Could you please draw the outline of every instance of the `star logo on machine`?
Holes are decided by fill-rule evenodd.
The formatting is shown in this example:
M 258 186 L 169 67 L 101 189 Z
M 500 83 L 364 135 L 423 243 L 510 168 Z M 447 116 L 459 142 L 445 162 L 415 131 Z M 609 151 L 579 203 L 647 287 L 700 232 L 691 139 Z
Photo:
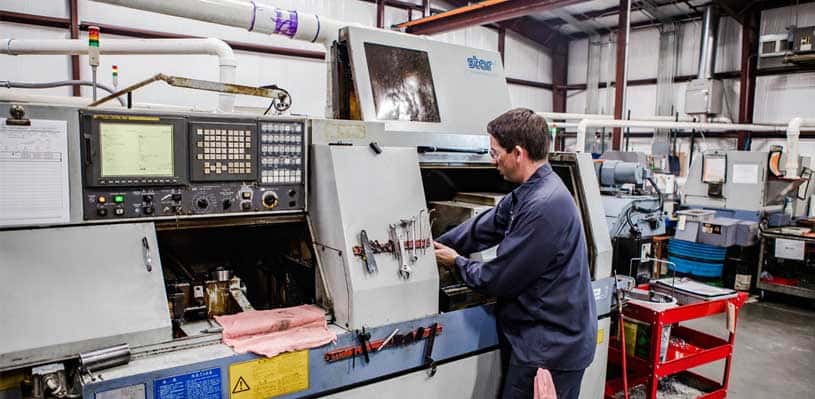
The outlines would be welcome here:
M 494 62 L 489 60 L 479 58 L 476 56 L 466 58 L 467 66 L 470 71 L 482 72 L 487 73 L 491 73 L 493 69 Z
M 242 392 L 248 391 L 251 389 L 242 376 L 238 378 L 238 380 L 233 389 L 231 393 L 234 394 Z

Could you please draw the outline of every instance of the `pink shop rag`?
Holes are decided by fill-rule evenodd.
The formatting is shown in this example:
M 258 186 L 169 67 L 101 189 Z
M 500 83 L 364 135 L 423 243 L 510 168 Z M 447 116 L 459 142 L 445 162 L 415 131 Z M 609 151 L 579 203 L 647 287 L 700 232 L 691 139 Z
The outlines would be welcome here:
M 319 307 L 312 305 L 302 305 L 294 307 L 260 311 L 251 311 L 239 313 L 234 315 L 216 316 L 216 320 L 223 328 L 223 342 L 232 347 L 238 353 L 251 352 L 269 357 L 282 353 L 318 347 L 336 341 L 336 335 L 327 328 L 324 311 Z

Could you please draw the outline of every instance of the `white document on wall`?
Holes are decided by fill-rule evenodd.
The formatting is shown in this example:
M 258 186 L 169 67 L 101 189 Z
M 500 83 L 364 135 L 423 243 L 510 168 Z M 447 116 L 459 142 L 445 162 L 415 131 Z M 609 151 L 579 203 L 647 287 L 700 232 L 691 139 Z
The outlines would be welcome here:
M 0 226 L 63 223 L 69 222 L 70 205 L 69 200 L 67 128 L 67 121 L 41 120 L 31 119 L 31 126 L 7 126 L 5 118 L 0 118 Z
M 805 256 L 805 242 L 801 240 L 785 239 L 777 238 L 775 241 L 775 257 L 784 259 L 799 260 L 804 260 Z
M 755 164 L 733 164 L 733 175 L 732 182 L 738 184 L 757 184 L 759 179 L 759 165 Z

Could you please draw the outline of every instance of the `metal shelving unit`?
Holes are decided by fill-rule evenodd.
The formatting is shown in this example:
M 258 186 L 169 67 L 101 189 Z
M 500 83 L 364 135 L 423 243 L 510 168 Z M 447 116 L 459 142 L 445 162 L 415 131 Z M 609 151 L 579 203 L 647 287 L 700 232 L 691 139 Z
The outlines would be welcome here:
M 787 228 L 772 228 L 764 230 L 761 234 L 761 247 L 758 268 L 758 274 L 757 288 L 763 290 L 806 298 L 815 299 L 815 233 L 805 232 Z M 778 241 L 783 239 L 788 248 L 780 250 L 783 256 L 779 256 Z

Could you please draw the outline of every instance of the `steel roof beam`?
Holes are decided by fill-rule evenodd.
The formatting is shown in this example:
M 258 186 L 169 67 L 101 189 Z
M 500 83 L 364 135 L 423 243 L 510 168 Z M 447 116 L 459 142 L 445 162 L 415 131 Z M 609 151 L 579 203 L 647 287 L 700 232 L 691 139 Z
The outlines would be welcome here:
M 560 43 L 568 42 L 569 38 L 555 29 L 553 29 L 537 20 L 529 17 L 521 17 L 486 25 L 488 26 L 512 31 L 554 52 L 558 52 Z M 447 2 L 452 5 L 458 7 L 463 7 L 470 3 L 466 0 L 448 0 Z
M 525 16 L 529 14 L 558 8 L 583 2 L 584 0 L 488 0 L 458 8 L 442 13 L 420 19 L 405 22 L 396 26 L 409 33 L 420 34 L 432 34 L 445 32 L 471 26 L 477 26 L 495 23 Z

